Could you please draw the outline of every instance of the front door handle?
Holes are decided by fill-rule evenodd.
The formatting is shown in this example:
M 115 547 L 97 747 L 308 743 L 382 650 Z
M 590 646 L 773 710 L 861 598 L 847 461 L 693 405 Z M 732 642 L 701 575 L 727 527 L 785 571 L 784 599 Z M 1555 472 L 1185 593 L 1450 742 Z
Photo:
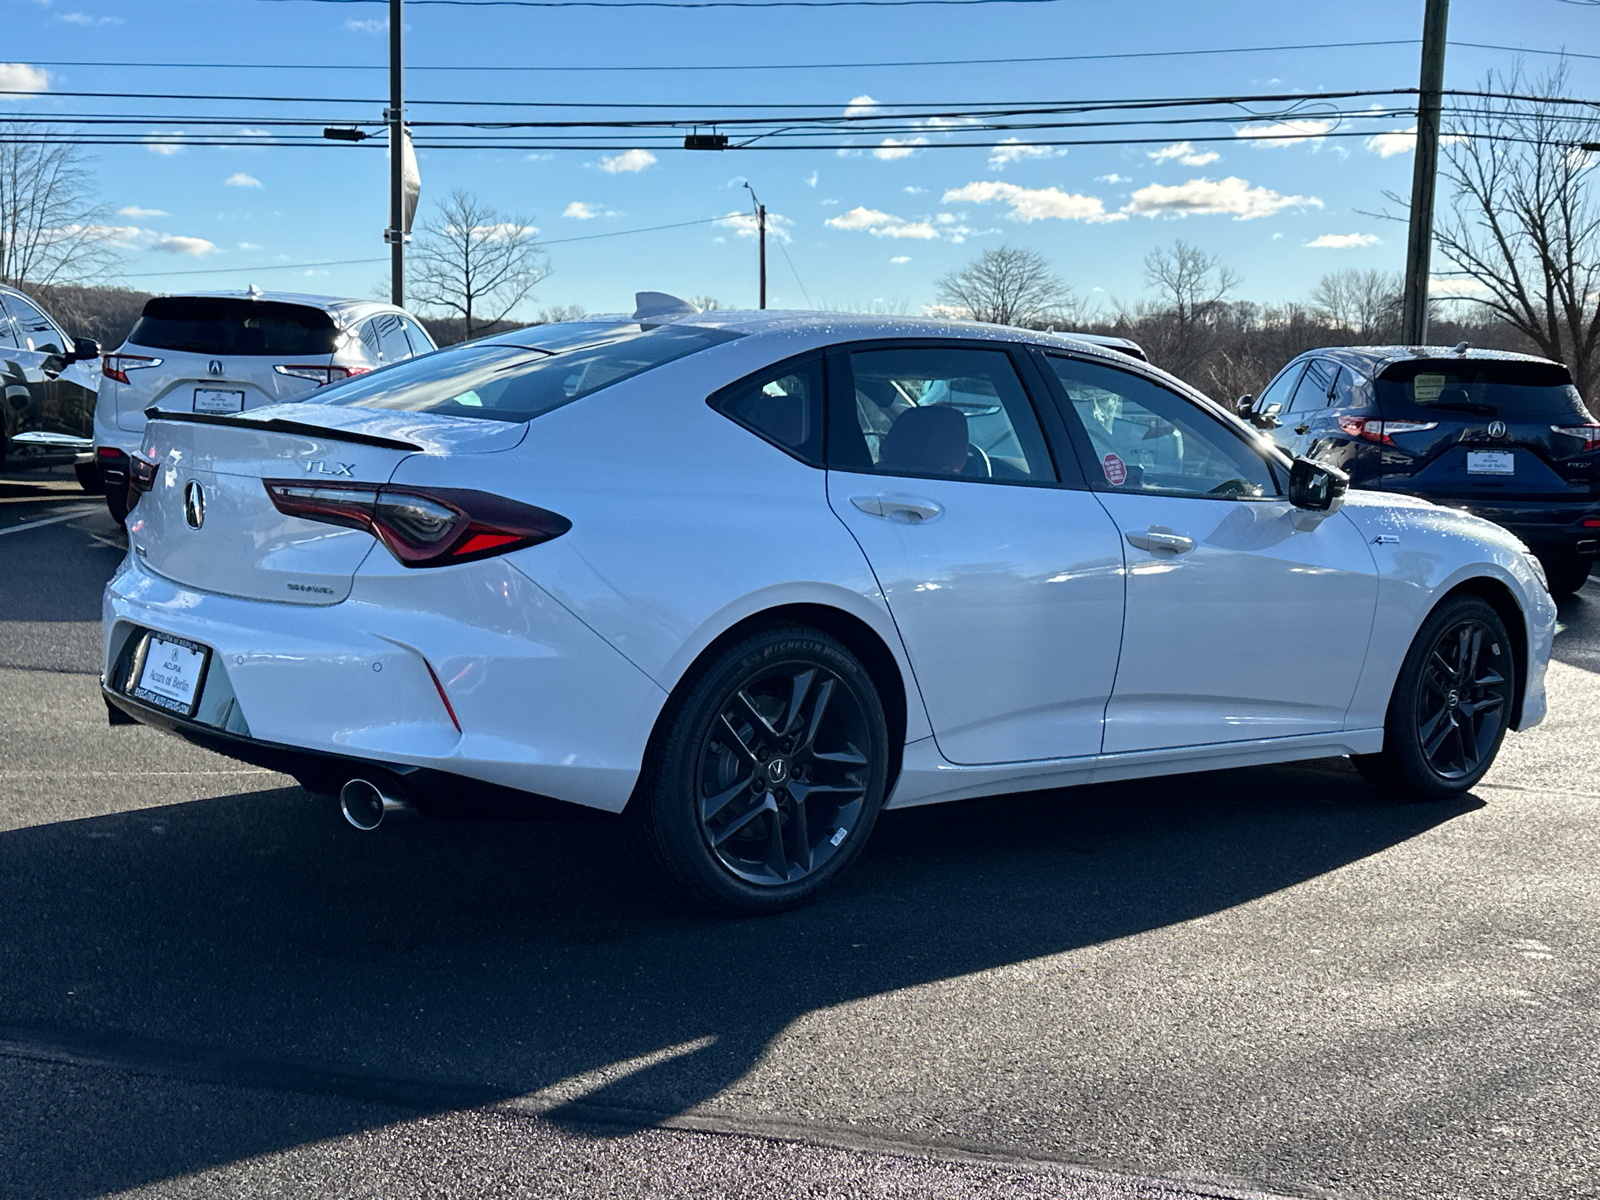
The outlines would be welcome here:
M 930 520 L 940 515 L 942 508 L 934 502 L 877 494 L 851 497 L 851 503 L 862 512 L 900 523 L 917 524 Z
M 1152 525 L 1144 532 L 1129 531 L 1125 534 L 1127 542 L 1135 547 L 1151 552 L 1167 551 L 1180 554 L 1193 550 L 1195 544 L 1192 538 L 1174 533 L 1169 527 Z
M 1309 431 L 1309 424 L 1306 423 L 1302 423 L 1294 427 L 1294 432 L 1299 435 L 1306 435 Z

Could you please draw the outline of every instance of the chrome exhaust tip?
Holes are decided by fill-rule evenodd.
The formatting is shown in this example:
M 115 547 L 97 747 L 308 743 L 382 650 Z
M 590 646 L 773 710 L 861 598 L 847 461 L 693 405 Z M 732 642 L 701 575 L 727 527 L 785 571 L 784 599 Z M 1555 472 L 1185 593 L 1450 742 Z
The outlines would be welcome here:
M 351 779 L 342 786 L 339 794 L 341 811 L 351 826 L 363 831 L 376 830 L 386 817 L 408 816 L 415 812 L 411 805 L 391 787 L 387 792 L 377 784 L 364 779 Z

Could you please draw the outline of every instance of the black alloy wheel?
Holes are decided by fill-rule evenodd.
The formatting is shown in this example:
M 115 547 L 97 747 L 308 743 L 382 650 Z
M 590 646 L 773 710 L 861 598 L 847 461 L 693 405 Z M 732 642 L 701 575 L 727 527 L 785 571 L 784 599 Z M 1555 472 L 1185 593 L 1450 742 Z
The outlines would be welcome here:
M 1490 768 L 1509 726 L 1514 694 L 1514 648 L 1502 620 L 1488 603 L 1475 597 L 1458 597 L 1443 604 L 1423 623 L 1402 667 L 1389 708 L 1382 753 L 1352 758 L 1355 764 L 1370 781 L 1389 793 L 1415 798 L 1442 799 L 1458 795 L 1477 783 Z
M 843 645 L 818 631 L 785 625 L 739 641 L 688 680 L 649 770 L 647 786 L 633 803 L 647 847 L 672 878 L 703 903 L 727 911 L 755 914 L 779 911 L 804 901 L 840 874 L 858 854 L 873 825 L 884 795 L 888 738 L 884 710 L 866 670 Z

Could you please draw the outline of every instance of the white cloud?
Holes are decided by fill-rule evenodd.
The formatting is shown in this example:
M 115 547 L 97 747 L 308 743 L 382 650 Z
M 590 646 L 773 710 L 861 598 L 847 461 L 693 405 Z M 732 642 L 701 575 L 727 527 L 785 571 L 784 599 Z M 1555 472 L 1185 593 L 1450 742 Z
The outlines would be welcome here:
M 852 99 L 844 110 L 844 116 L 857 116 L 868 115 L 880 107 L 879 103 L 869 95 L 863 94 Z
M 1190 141 L 1181 141 L 1157 150 L 1147 152 L 1147 157 L 1158 162 L 1163 162 L 1175 160 L 1183 165 L 1193 167 L 1203 166 L 1220 159 L 1220 154 L 1214 151 L 1198 151 Z
M 841 202 L 835 198 L 827 198 L 820 202 L 822 206 L 838 206 Z
M 892 257 L 890 260 L 891 264 L 902 265 L 911 261 L 909 256 L 902 255 Z
M 523 161 L 533 162 L 548 161 L 553 159 L 554 155 L 546 153 L 535 153 L 524 154 Z
M 388 33 L 389 25 L 387 18 L 372 18 L 362 19 L 350 18 L 343 23 L 343 28 L 347 31 L 371 35 Z
M 1044 146 L 1022 144 L 1019 138 L 1009 137 L 993 148 L 988 160 L 989 169 L 998 170 L 1009 164 L 1020 161 L 1042 159 L 1067 155 L 1067 149 Z
M 146 219 L 170 216 L 166 211 L 152 208 L 145 208 L 135 205 L 129 205 L 118 210 L 119 215 L 137 219 Z
M 913 195 L 925 194 L 929 189 L 915 185 L 907 185 L 902 189 L 906 194 Z
M 1488 287 L 1477 280 L 1468 278 L 1429 278 L 1429 296 L 1444 299 L 1483 296 L 1489 293 Z
M 165 157 L 182 153 L 184 149 L 183 142 L 187 136 L 183 131 L 162 132 L 158 131 L 146 136 L 143 140 L 151 152 Z
M 888 137 L 884 138 L 879 147 L 871 151 L 874 157 L 881 160 L 891 160 L 909 157 L 917 152 L 916 148 L 927 144 L 927 137 L 917 136 L 904 140 Z
M 0 63 L 0 89 L 7 92 L 40 93 L 48 90 L 51 77 L 49 72 L 25 63 Z M 7 96 L 7 100 L 19 98 Z
M 1367 247 L 1378 244 L 1380 240 L 1377 235 L 1368 233 L 1354 233 L 1350 234 L 1323 234 L 1306 244 L 1310 248 L 1347 249 Z
M 647 150 L 639 149 L 631 149 L 619 154 L 602 157 L 598 168 L 607 173 L 634 173 L 641 172 L 657 162 L 656 156 Z
M 1413 125 L 1406 130 L 1381 133 L 1366 139 L 1365 144 L 1368 151 L 1383 158 L 1389 158 L 1400 154 L 1413 152 L 1415 148 L 1417 127 Z
M 1264 187 L 1252 187 L 1243 179 L 1231 176 L 1218 181 L 1198 179 L 1179 185 L 1148 185 L 1133 192 L 1129 203 L 1120 211 L 1135 215 L 1154 216 L 1166 213 L 1185 215 L 1222 214 L 1245 220 L 1269 216 L 1289 207 L 1322 207 L 1323 203 L 1319 198 L 1297 195 L 1285 196 Z
M 160 252 L 199 257 L 207 256 L 216 252 L 218 248 L 215 244 L 204 238 L 161 234 L 150 244 L 149 248 Z
M 244 188 L 259 188 L 263 186 L 260 180 L 255 177 L 244 172 L 236 172 L 228 177 L 224 182 L 225 186 Z
M 813 189 L 817 187 L 819 178 L 819 172 L 815 170 L 804 181 L 807 185 Z
M 717 220 L 716 224 L 733 230 L 738 237 L 748 239 L 755 239 L 759 232 L 757 219 L 754 214 L 747 211 L 734 211 Z M 767 214 L 767 229 L 768 235 L 786 243 L 792 241 L 791 232 L 793 222 L 788 218 L 769 210 Z
M 1249 124 L 1235 129 L 1235 136 L 1254 139 L 1254 145 L 1267 148 L 1283 147 L 1320 139 L 1333 128 L 1333 122 L 1317 120 L 1292 120 L 1279 122 L 1269 122 Z
M 1102 201 L 1098 198 L 1063 192 L 1056 188 L 1025 188 L 1018 185 L 995 181 L 976 181 L 944 193 L 942 203 L 965 202 L 985 203 L 999 200 L 1011 208 L 1010 219 L 1026 223 L 1046 219 L 1079 220 L 1096 223 L 1126 219 L 1121 214 L 1107 214 Z
M 1122 176 L 1114 172 L 1112 173 L 1095 178 L 1095 182 L 1104 182 L 1110 184 L 1126 183 L 1131 181 L 1131 177 Z
M 110 25 L 121 25 L 125 23 L 123 18 L 114 16 L 96 16 L 79 12 L 67 12 L 59 15 L 58 20 L 82 27 L 102 27 Z
M 250 242 L 241 242 L 236 244 L 238 249 L 246 251 L 256 251 L 264 249 L 263 245 Z
M 474 226 L 471 231 L 471 236 L 474 240 L 485 241 L 503 241 L 521 235 L 535 237 L 539 231 L 537 227 L 516 222 L 500 222 L 495 224 Z
M 564 218 L 583 220 L 595 219 L 601 215 L 594 206 L 586 202 L 574 200 L 567 205 L 562 214 Z
M 907 238 L 922 240 L 937 240 L 941 235 L 928 220 L 911 221 L 883 211 L 859 206 L 824 222 L 829 227 L 842 230 L 868 232 L 878 237 Z

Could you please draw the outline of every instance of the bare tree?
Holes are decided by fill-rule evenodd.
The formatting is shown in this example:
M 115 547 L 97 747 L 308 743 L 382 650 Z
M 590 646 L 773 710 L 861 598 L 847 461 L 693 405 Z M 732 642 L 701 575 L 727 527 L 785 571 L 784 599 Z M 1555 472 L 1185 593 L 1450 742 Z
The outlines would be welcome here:
M 1155 300 L 1119 310 L 1119 322 L 1137 328 L 1140 341 L 1155 363 L 1188 379 L 1215 348 L 1216 335 L 1229 316 L 1227 301 L 1240 282 L 1236 273 L 1222 265 L 1219 258 L 1179 239 L 1170 250 L 1158 247 L 1146 255 L 1144 281 L 1156 294 Z
M 1361 343 L 1380 344 L 1394 341 L 1400 334 L 1402 279 L 1398 273 L 1376 270 L 1347 269 L 1323 275 L 1309 296 L 1312 311 L 1336 328 L 1347 331 Z
M 1054 274 L 1047 259 L 1038 252 L 1008 245 L 985 250 L 962 268 L 947 273 L 936 282 L 936 295 L 941 305 L 972 320 L 1005 325 L 1038 327 L 1046 324 L 1075 325 L 1082 306 L 1070 287 Z
M 414 299 L 419 305 L 438 309 L 465 320 L 465 338 L 472 339 L 475 331 L 501 322 L 549 273 L 548 263 L 535 239 L 536 228 L 526 219 L 506 217 L 471 194 L 457 189 L 443 202 L 437 213 L 422 225 L 421 235 L 411 256 Z
M 1544 356 L 1567 364 L 1585 397 L 1600 376 L 1600 207 L 1590 195 L 1589 183 L 1600 156 L 1581 149 L 1582 143 L 1600 141 L 1600 121 L 1561 99 L 1567 92 L 1568 71 L 1564 64 L 1531 82 L 1518 66 L 1508 77 L 1489 73 L 1482 91 L 1538 98 L 1463 100 L 1450 137 L 1443 141 L 1441 173 L 1455 193 L 1435 229 L 1435 243 L 1457 277 L 1471 282 L 1476 294 L 1462 292 L 1460 300 L 1483 307 L 1521 332 Z
M 532 323 L 536 325 L 560 323 L 579 320 L 587 315 L 586 310 L 580 305 L 557 305 L 541 309 Z
M 721 309 L 721 304 L 717 298 L 709 295 L 697 295 L 690 297 L 689 302 L 703 312 Z
M 107 224 L 106 209 L 95 200 L 95 177 L 81 149 L 62 140 L 52 140 L 59 132 L 49 126 L 0 122 L 0 280 L 15 284 L 44 285 L 89 282 L 104 276 L 117 260 L 112 244 L 118 232 Z

